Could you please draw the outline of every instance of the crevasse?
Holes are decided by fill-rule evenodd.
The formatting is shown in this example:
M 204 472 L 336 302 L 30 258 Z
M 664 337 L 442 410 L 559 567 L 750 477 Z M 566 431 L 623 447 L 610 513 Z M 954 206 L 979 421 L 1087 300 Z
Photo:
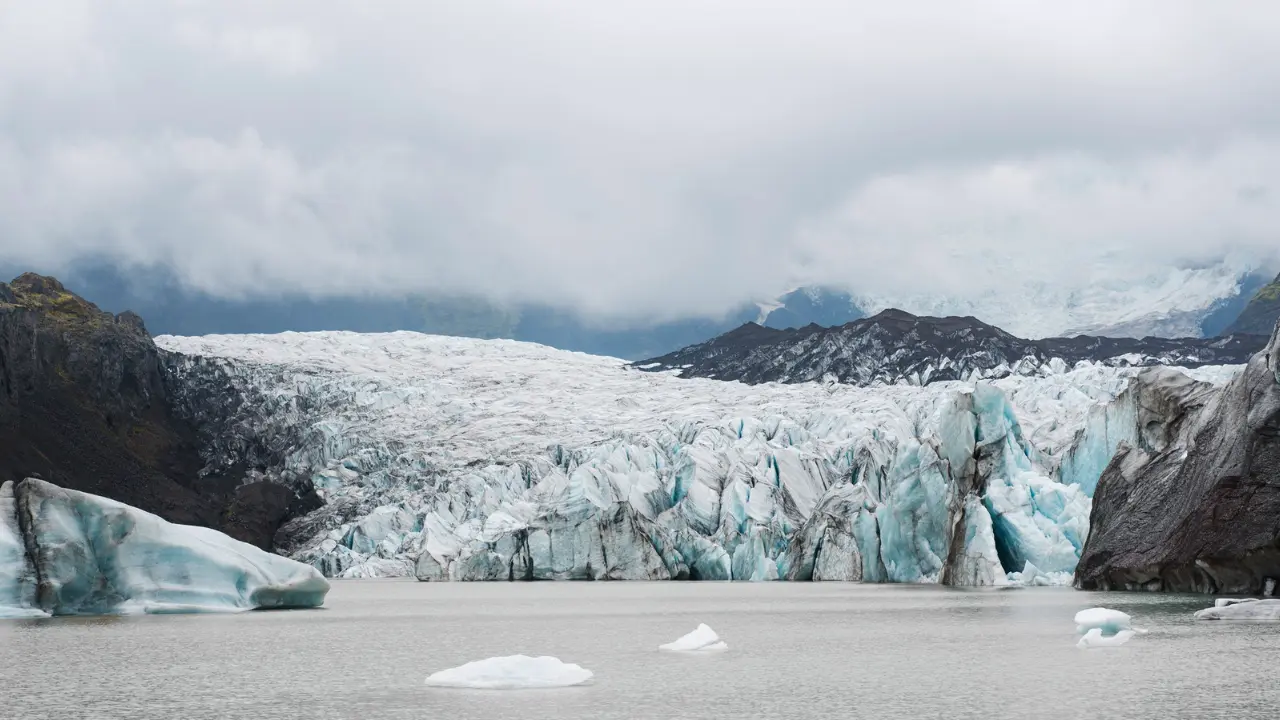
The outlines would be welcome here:
M 276 540 L 295 558 L 331 576 L 360 577 L 412 574 L 423 580 L 575 579 L 848 580 L 981 585 L 1058 582 L 1073 570 L 1087 532 L 1092 487 L 1119 442 L 1132 442 L 1136 415 L 1118 399 L 1137 369 L 1049 365 L 998 381 L 862 388 L 816 383 L 754 386 L 633 371 L 619 361 L 510 341 L 484 341 L 414 334 L 288 333 L 275 336 L 158 337 L 191 398 L 228 397 L 224 375 L 203 371 L 215 364 L 231 372 L 230 410 L 209 451 L 210 466 L 230 466 L 250 456 L 277 482 L 311 481 L 328 500 L 325 507 L 284 527 Z M 1225 381 L 1233 368 L 1201 368 L 1201 379 Z

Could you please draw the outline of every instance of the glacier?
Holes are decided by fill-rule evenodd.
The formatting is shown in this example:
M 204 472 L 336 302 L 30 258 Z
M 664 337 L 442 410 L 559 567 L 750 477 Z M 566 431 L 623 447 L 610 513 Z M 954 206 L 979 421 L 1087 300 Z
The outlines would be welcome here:
M 171 524 L 156 516 L 112 500 L 59 487 L 35 478 L 0 485 L 0 617 L 241 611 L 258 608 L 316 607 L 322 604 L 330 585 L 315 568 L 269 553 L 208 528 Z
M 249 464 L 261 480 L 313 484 L 326 506 L 283 527 L 275 539 L 282 551 L 334 578 L 414 576 L 421 580 L 816 580 L 941 583 L 971 586 L 1060 583 L 1069 579 L 1087 534 L 1092 489 L 1118 446 L 1142 437 L 1140 398 L 1124 391 L 1140 372 L 1167 372 L 1210 387 L 1227 382 L 1240 368 L 1148 369 L 1046 363 L 997 380 L 865 387 L 820 383 L 750 385 L 635 371 L 620 360 L 561 351 L 529 343 L 430 336 L 406 332 L 375 334 L 325 332 L 158 338 L 189 407 L 206 407 L 212 397 L 226 406 L 206 453 L 209 473 Z

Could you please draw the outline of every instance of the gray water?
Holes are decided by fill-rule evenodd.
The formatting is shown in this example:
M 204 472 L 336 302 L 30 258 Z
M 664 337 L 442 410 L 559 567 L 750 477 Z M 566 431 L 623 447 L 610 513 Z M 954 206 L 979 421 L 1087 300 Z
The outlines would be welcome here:
M 627 583 L 433 584 L 399 581 L 338 581 L 323 609 L 223 615 L 0 621 L 0 717 L 196 720 L 206 718 L 532 719 L 793 718 L 1271 718 L 1280 714 L 1280 626 L 1193 622 L 1191 612 L 1212 603 L 1204 597 L 1086 593 L 1063 589 L 960 591 L 934 587 L 809 583 Z M 486 692 L 425 687 L 425 675 L 473 660 L 516 653 L 553 655 L 595 671 L 592 685 L 556 690 Z M 1078 651 L 1071 616 L 1096 604 L 1124 610 L 1151 632 L 1118 649 Z M 661 654 L 655 648 L 691 630 L 700 622 L 710 624 L 731 647 L 727 653 L 704 657 Z

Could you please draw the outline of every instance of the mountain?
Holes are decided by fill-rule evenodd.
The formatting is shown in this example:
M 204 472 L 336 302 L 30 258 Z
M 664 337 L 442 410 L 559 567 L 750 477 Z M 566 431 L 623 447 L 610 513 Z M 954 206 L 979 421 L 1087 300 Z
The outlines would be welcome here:
M 248 299 L 227 299 L 188 289 L 163 268 L 128 274 L 111 265 L 90 263 L 75 267 L 66 279 L 67 285 L 112 313 L 130 311 L 147 318 L 148 326 L 158 334 L 190 335 L 324 331 L 387 332 L 403 330 L 462 337 L 518 339 L 573 351 L 630 359 L 649 357 L 705 340 L 748 321 L 762 319 L 765 314 L 756 304 L 744 303 L 723 318 L 695 318 L 657 323 L 610 323 L 588 319 L 569 311 L 536 304 L 505 306 L 479 298 L 424 295 L 388 298 L 369 296 L 345 297 L 311 297 L 295 295 L 277 295 Z M 813 305 L 814 300 L 800 294 L 795 302 Z M 773 313 L 786 313 L 787 303 L 779 303 Z M 791 314 L 799 320 L 811 321 L 800 312 Z
M 645 371 L 678 371 L 680 376 L 735 380 L 750 384 L 770 382 L 794 383 L 829 379 L 848 384 L 861 385 L 906 383 L 913 384 L 1041 372 L 1054 366 L 1060 371 L 1084 360 L 1114 366 L 1175 365 L 1191 367 L 1242 363 L 1265 344 L 1267 336 L 1239 334 L 1210 339 L 1114 338 L 1079 336 L 1071 338 L 1023 339 L 971 317 L 920 317 L 898 310 L 887 310 L 871 317 L 830 329 L 812 325 L 792 330 L 777 330 L 750 323 L 707 342 L 635 364 Z
M 68 286 L 112 313 L 132 311 L 147 318 L 148 327 L 160 334 L 189 335 L 325 331 L 385 332 L 404 330 L 462 337 L 517 339 L 563 349 L 632 360 L 658 356 L 708 340 L 750 321 L 773 329 L 838 326 L 893 306 L 921 315 L 975 316 L 1026 337 L 1085 334 L 1121 337 L 1213 337 L 1227 329 L 1269 277 L 1224 261 L 1199 267 L 1155 269 L 1140 281 L 1104 280 L 1075 289 L 1025 282 L 962 296 L 904 294 L 875 296 L 833 287 L 805 286 L 764 301 L 745 299 L 721 316 L 703 317 L 692 307 L 685 317 L 668 321 L 596 318 L 565 309 L 532 303 L 497 303 L 478 297 L 425 292 L 408 295 L 309 296 L 264 288 L 254 298 L 230 299 L 191 289 L 164 266 L 124 269 L 105 261 L 83 261 L 60 274 Z
M 1259 289 L 1233 323 L 1225 330 L 1229 333 L 1245 333 L 1266 334 L 1273 330 L 1280 319 L 1280 274 L 1273 281 Z
M 166 354 L 157 348 L 137 314 L 110 314 L 72 293 L 55 279 L 26 273 L 8 284 L 0 283 L 0 482 L 34 477 L 132 505 L 173 522 L 213 527 L 259 547 L 269 547 L 275 528 L 289 516 L 314 508 L 315 496 L 273 484 L 241 483 L 245 468 L 227 474 L 202 474 L 203 427 L 199 417 L 207 408 L 188 408 L 175 402 L 175 379 L 168 370 Z
M 975 316 L 1025 338 L 1085 335 L 1116 337 L 1212 337 L 1224 332 L 1254 294 L 1276 272 L 1273 264 L 1267 273 L 1247 263 L 1226 259 L 1192 265 L 1153 264 L 1147 271 L 1122 264 L 1097 268 L 1077 281 L 1045 281 L 1044 267 L 992 258 L 986 267 L 987 275 L 981 287 L 961 292 L 907 293 L 891 292 L 858 296 L 858 305 L 870 315 L 892 307 L 923 316 Z
M 786 293 L 775 302 L 761 305 L 761 317 L 755 321 L 768 328 L 781 329 L 800 328 L 812 323 L 825 327 L 842 325 L 865 316 L 856 299 L 849 293 L 829 288 L 815 287 L 804 287 Z

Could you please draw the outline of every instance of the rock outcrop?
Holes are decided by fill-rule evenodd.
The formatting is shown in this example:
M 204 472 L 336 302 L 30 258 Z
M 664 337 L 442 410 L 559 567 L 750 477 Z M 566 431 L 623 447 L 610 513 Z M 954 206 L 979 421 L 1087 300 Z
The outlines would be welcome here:
M 1153 415 L 1145 425 L 1160 432 L 1145 432 L 1143 442 L 1122 444 L 1100 479 L 1093 500 L 1089 535 L 1076 570 L 1076 586 L 1085 589 L 1123 589 L 1255 594 L 1269 590 L 1280 576 L 1280 328 L 1278 324 L 1266 349 L 1254 356 L 1241 374 L 1188 415 L 1184 411 L 1203 401 L 1202 389 L 1192 385 L 1183 386 L 1180 400 L 1171 397 L 1167 387 L 1148 388 L 1164 400 L 1150 405 Z
M 210 420 L 176 404 L 175 381 L 164 352 L 156 348 L 140 317 L 128 312 L 113 316 L 67 290 L 56 279 L 27 273 L 0 287 L 0 481 L 38 477 L 62 486 L 126 503 L 172 522 L 215 528 L 259 547 L 270 548 L 274 532 L 286 519 L 319 504 L 296 489 L 243 482 L 248 466 L 220 468 L 204 473 L 202 427 Z M 206 407 L 202 413 L 218 415 Z
M 1254 296 L 1235 321 L 1227 329 L 1224 334 L 1241 333 L 1265 333 L 1280 320 L 1280 274 L 1275 280 L 1260 289 Z
M 1267 334 L 1235 334 L 1212 339 L 1147 337 L 1142 339 L 1081 336 L 1032 340 L 1020 338 L 972 317 L 923 317 L 897 310 L 886 310 L 874 316 L 827 329 L 814 325 L 788 330 L 777 330 L 750 323 L 707 342 L 634 364 L 637 369 L 653 372 L 677 371 L 680 377 L 734 380 L 746 383 L 832 381 L 853 385 L 900 384 L 923 385 L 939 381 L 990 379 L 1013 375 L 1032 376 L 1061 372 L 1083 361 L 1115 367 L 1234 365 L 1243 363 L 1267 342 Z

